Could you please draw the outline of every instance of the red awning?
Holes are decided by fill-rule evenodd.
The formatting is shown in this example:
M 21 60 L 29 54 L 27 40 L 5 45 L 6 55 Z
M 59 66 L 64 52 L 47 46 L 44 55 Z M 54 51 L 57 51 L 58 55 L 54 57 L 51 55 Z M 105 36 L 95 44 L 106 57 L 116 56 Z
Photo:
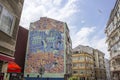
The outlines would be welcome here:
M 8 66 L 7 72 L 10 72 L 13 73 L 11 72 L 16 73 L 20 73 L 21 71 L 21 67 L 14 62 L 10 62 L 9 61 Z
M 8 62 L 10 61 L 14 61 L 14 57 L 11 57 L 0 53 L 0 60 Z

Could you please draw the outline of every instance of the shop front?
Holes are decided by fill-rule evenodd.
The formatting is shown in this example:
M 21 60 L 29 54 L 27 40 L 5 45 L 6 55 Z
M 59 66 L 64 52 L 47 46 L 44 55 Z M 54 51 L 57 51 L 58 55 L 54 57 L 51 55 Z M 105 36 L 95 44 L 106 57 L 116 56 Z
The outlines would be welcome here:
M 0 60 L 1 64 L 0 67 L 1 65 L 0 79 L 1 80 L 21 80 L 23 78 L 23 74 L 21 73 L 21 69 L 15 62 L 11 61 L 9 62 L 1 61 Z M 0 59 L 4 59 L 2 58 L 0 58 Z
M 5 55 L 1 53 L 0 54 L 0 73 L 6 73 L 7 71 L 7 66 L 8 62 L 13 61 L 14 61 L 14 57 L 12 57 Z

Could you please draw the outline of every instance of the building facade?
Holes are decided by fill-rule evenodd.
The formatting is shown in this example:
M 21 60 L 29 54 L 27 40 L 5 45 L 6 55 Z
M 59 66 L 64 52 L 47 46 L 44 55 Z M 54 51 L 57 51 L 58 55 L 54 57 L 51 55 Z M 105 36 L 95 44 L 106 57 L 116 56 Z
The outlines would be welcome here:
M 65 37 L 65 41 L 66 53 L 65 51 L 66 55 L 66 72 L 64 76 L 65 78 L 65 80 L 69 80 L 68 79 L 72 74 L 72 40 L 71 40 L 68 27 L 65 27 L 65 34 L 63 34 L 67 37 Z M 68 25 L 66 24 L 65 24 L 66 26 Z
M 73 49 L 72 60 L 72 75 L 77 77 L 81 80 L 107 80 L 106 75 L 106 69 L 105 60 L 104 56 L 105 54 L 99 50 L 93 48 L 88 46 L 78 45 L 80 46 L 78 46 Z
M 27 44 L 28 34 L 28 30 L 20 26 L 19 26 L 17 38 L 15 50 L 15 54 L 14 55 L 15 59 L 14 62 L 9 62 L 8 65 L 8 70 L 9 72 L 7 73 L 8 77 L 9 75 L 8 80 L 17 80 L 15 79 L 20 80 L 23 78 L 24 71 L 25 57 Z M 15 66 L 19 66 L 17 68 L 13 67 Z M 12 65 L 10 69 L 9 66 L 9 65 Z M 4 80 L 5 79 L 0 79 L 0 80 Z M 13 70 L 15 71 L 12 71 Z
M 28 30 L 20 26 L 19 27 L 17 39 L 16 44 L 15 50 L 16 49 L 14 56 L 15 58 L 14 62 L 20 66 L 21 67 L 21 71 L 23 74 L 24 70 L 25 58 L 25 57 L 27 45 L 28 35 Z
M 105 58 L 105 62 L 106 66 L 105 64 L 106 68 L 106 80 L 111 80 L 110 69 L 110 67 L 109 60 Z
M 96 49 L 94 49 L 94 54 L 93 52 L 94 58 L 94 66 L 95 76 L 95 80 L 106 80 L 106 73 L 105 62 L 104 55 L 106 55 L 102 52 Z
M 40 20 L 37 21 L 30 24 L 30 28 L 29 32 L 28 43 L 26 56 L 25 63 L 24 75 L 27 79 L 28 75 L 31 78 L 35 78 L 39 77 L 39 71 L 42 66 L 45 70 L 43 77 L 47 79 L 49 79 L 48 78 L 53 80 L 57 78 L 58 79 L 63 80 L 65 76 L 66 80 L 68 75 L 69 76 L 71 73 L 71 52 L 72 54 L 71 47 L 72 47 L 71 40 L 69 34 L 69 30 L 67 24 L 63 22 L 52 19 L 45 17 L 41 17 Z
M 0 0 L 0 73 L 4 73 L 7 72 L 7 65 L 8 61 L 13 61 L 14 59 L 14 55 L 16 43 L 17 34 L 19 26 L 19 23 L 21 15 L 23 4 L 24 0 Z
M 120 0 L 116 0 L 115 6 L 114 7 L 112 11 L 111 12 L 107 25 L 105 31 L 107 38 L 106 43 L 107 41 L 108 46 L 108 50 L 110 54 L 110 68 L 111 72 L 112 80 L 120 80 Z
M 93 49 L 91 47 L 79 45 L 78 47 L 77 45 L 77 47 L 73 49 L 72 60 L 72 76 L 74 76 L 78 78 L 80 80 L 94 80 L 94 76 L 95 78 L 94 73 L 94 63 L 93 58 L 94 60 L 93 53 Z

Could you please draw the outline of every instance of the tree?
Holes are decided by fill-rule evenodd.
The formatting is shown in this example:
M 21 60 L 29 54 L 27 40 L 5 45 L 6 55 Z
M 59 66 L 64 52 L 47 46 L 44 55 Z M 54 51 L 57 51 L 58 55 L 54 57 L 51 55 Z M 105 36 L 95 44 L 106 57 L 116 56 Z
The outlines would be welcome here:
M 76 77 L 70 77 L 69 80 L 78 80 L 78 78 Z

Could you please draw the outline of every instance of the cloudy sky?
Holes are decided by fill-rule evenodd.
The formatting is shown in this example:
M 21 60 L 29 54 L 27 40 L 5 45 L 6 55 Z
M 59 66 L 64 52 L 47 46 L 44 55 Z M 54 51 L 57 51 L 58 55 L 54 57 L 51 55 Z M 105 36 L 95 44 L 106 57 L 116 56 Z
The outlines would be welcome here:
M 72 41 L 73 48 L 79 45 L 79 44 L 83 45 L 90 46 L 92 47 L 100 50 L 106 54 L 105 57 L 108 58 L 109 58 L 109 56 L 107 50 L 107 46 L 105 43 L 106 36 L 105 35 L 104 30 L 111 11 L 114 6 L 116 0 L 25 0 L 24 4 L 21 18 L 20 25 L 28 29 L 29 29 L 30 22 L 32 22 L 36 21 L 40 19 L 40 17 L 47 17 L 62 21 L 66 22 L 67 23 L 70 30 L 70 33 Z

